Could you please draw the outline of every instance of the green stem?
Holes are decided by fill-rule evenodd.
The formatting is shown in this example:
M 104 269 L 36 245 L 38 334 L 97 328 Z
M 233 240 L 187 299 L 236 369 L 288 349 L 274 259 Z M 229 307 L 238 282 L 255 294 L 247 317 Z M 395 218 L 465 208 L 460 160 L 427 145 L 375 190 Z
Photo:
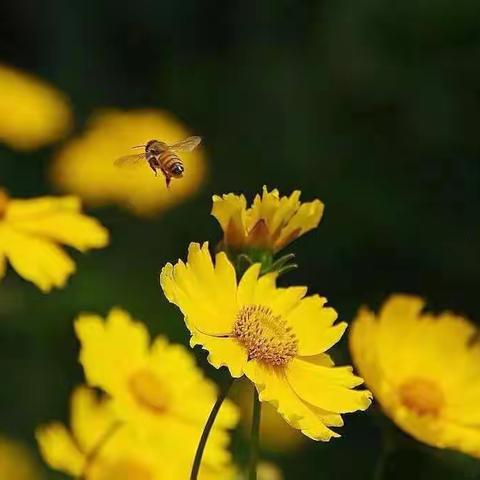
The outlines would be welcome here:
M 251 440 L 250 456 L 249 471 L 249 480 L 257 480 L 257 466 L 259 450 L 259 436 L 261 413 L 261 405 L 256 388 L 253 385 L 253 412 L 252 417 Z
M 209 435 L 221 406 L 226 398 L 229 390 L 234 380 L 231 376 L 226 381 L 215 403 L 207 420 L 198 445 L 193 464 L 190 477 L 190 480 L 197 480 L 203 455 Z
M 386 477 L 386 473 L 389 461 L 392 454 L 396 448 L 396 444 L 394 435 L 391 430 L 384 429 L 382 439 L 383 444 L 381 449 L 380 456 L 377 462 L 374 473 L 374 480 L 382 480 Z

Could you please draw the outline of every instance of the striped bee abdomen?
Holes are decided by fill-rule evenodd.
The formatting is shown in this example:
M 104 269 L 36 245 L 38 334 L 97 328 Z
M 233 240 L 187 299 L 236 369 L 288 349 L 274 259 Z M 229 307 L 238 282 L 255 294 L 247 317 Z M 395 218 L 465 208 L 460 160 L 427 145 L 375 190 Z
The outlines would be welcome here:
M 166 150 L 167 151 L 161 153 L 158 158 L 160 164 L 162 169 L 168 174 L 174 177 L 181 177 L 183 173 L 184 169 L 183 164 L 179 157 L 174 153 L 170 151 Z

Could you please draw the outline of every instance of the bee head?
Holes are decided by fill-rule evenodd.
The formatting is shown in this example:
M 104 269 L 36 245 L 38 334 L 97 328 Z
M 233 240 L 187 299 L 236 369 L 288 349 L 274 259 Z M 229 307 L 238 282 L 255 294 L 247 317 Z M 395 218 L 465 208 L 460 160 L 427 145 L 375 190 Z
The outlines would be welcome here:
M 184 172 L 184 167 L 179 163 L 175 163 L 171 168 L 171 172 L 174 177 L 182 177 Z
M 155 150 L 157 150 L 157 146 L 158 142 L 157 140 L 149 140 L 145 145 L 145 149 L 147 152 L 149 151 L 153 153 L 155 153 Z

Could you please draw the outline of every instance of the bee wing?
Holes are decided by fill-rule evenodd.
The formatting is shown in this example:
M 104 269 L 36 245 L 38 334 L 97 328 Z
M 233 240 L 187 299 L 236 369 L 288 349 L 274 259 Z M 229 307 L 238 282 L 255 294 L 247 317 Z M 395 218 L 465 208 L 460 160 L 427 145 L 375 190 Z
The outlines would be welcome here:
M 171 150 L 178 151 L 184 151 L 189 152 L 193 150 L 201 143 L 202 139 L 202 137 L 198 136 L 191 136 L 181 141 L 167 147 Z
M 143 159 L 144 161 L 146 157 L 144 152 L 140 154 L 135 154 L 123 156 L 119 158 L 118 158 L 114 161 L 114 165 L 121 168 L 128 167 L 132 167 L 140 165 Z

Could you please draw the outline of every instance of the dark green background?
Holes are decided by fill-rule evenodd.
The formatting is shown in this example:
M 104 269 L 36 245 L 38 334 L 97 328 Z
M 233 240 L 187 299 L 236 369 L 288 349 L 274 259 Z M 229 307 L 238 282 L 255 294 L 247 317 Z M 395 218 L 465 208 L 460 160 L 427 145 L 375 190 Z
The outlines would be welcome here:
M 166 332 L 174 341 L 187 341 L 187 333 L 177 311 L 162 296 L 156 277 L 163 263 L 184 256 L 189 241 L 218 240 L 219 230 L 209 213 L 212 194 L 233 191 L 254 195 L 265 183 L 286 192 L 300 188 L 305 199 L 322 198 L 327 209 L 320 228 L 293 244 L 301 267 L 287 279 L 326 295 L 344 320 L 350 320 L 360 304 L 378 305 L 390 292 L 412 292 L 426 297 L 432 310 L 448 308 L 479 320 L 480 231 L 478 214 L 480 203 L 480 3 L 466 0 L 346 0 L 184 1 L 6 0 L 0 3 L 0 60 L 42 76 L 67 93 L 74 104 L 77 131 L 81 131 L 88 116 L 98 107 L 158 107 L 170 110 L 205 137 L 211 173 L 199 195 L 153 221 L 142 221 L 112 207 L 93 212 L 112 230 L 111 247 L 82 256 L 75 254 L 79 269 L 65 290 L 45 295 L 10 271 L 0 288 L 0 431 L 32 442 L 32 430 L 37 423 L 66 416 L 70 389 L 82 379 L 71 321 L 80 310 L 103 312 L 119 304 L 147 323 L 153 333 Z M 381 448 L 379 423 L 372 413 L 348 416 L 342 439 L 326 444 L 311 443 L 303 452 L 278 458 L 288 478 L 371 479 Z M 459 455 L 445 455 L 425 447 L 419 448 L 400 436 L 400 448 L 391 458 L 385 478 L 474 478 L 479 464 Z M 55 147 L 24 155 L 0 146 L 0 183 L 16 196 L 32 196 L 52 192 L 45 172 Z M 335 357 L 346 361 L 345 341 Z

